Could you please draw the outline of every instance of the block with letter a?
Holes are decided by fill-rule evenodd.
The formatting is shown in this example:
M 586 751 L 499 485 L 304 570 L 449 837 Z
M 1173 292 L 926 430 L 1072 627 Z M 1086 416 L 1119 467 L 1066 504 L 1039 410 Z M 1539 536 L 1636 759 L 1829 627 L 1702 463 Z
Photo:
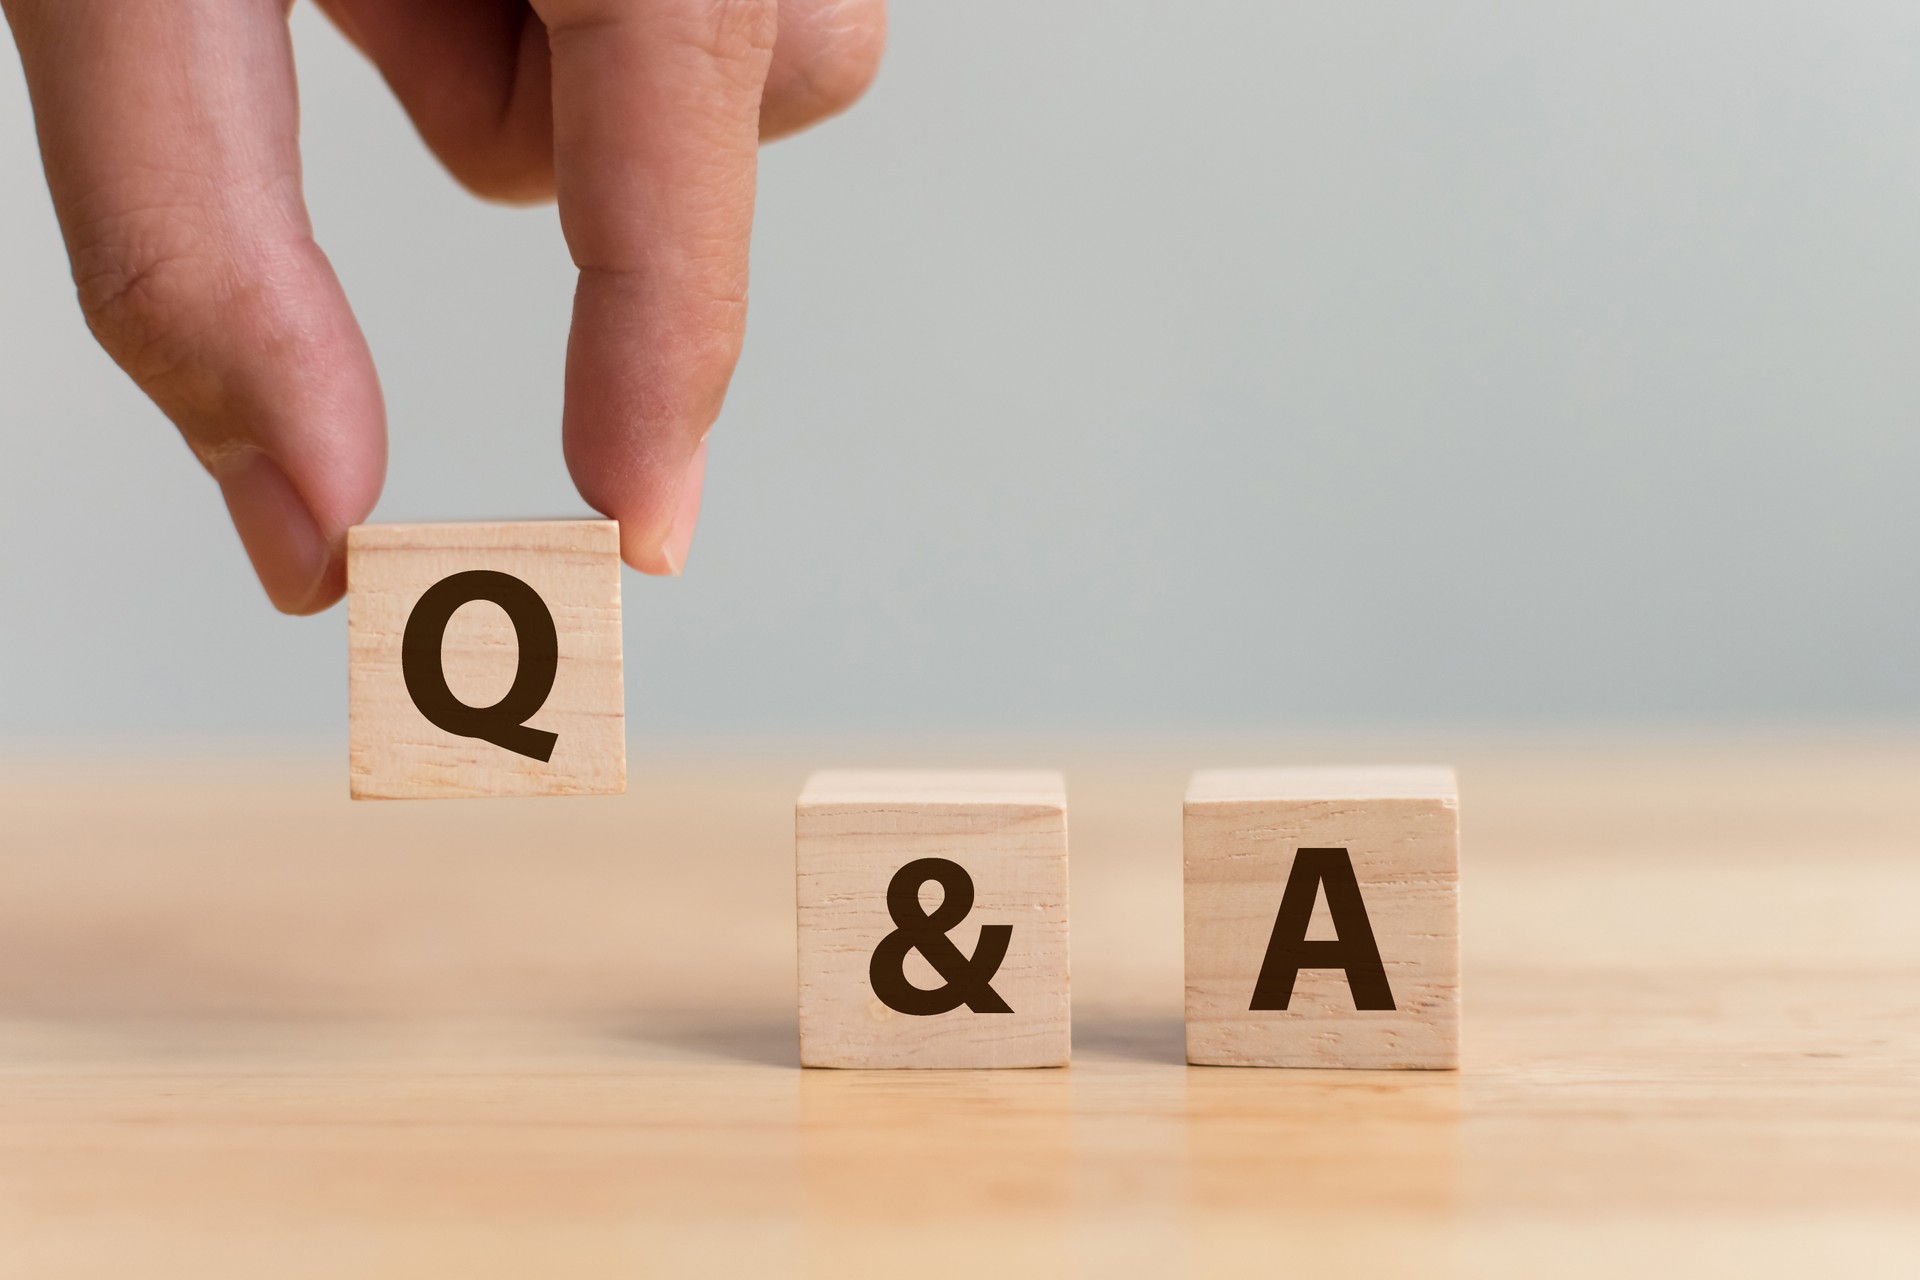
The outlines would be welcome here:
M 1458 1066 L 1458 789 L 1452 770 L 1434 767 L 1208 770 L 1194 775 L 1187 794 L 1184 821 L 1187 1057 L 1195 1065 L 1452 1069 Z
M 608 520 L 533 522 L 356 526 L 348 533 L 350 779 L 353 798 L 426 798 L 619 793 L 626 787 L 618 524 Z
M 796 807 L 800 1054 L 803 1066 L 937 1068 L 1066 1066 L 1070 1050 L 1065 790 L 1057 772 L 822 772 L 809 779 Z

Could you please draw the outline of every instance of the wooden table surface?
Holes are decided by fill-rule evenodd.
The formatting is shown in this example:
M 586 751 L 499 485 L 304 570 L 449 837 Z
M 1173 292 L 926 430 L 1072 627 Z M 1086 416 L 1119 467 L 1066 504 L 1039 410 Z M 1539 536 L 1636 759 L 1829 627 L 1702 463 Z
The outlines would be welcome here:
M 634 760 L 630 794 L 606 799 L 350 804 L 342 759 L 141 757 L 0 764 L 0 1275 L 170 1277 L 787 1275 L 1615 1275 L 1920 1274 L 1920 742 L 1858 739 L 1760 744 L 1514 744 L 1447 751 L 1463 778 L 1464 1069 L 1457 1073 L 1337 1073 L 1187 1067 L 1182 1063 L 1179 808 L 1186 770 L 1199 765 L 1315 761 L 1305 749 L 1059 757 L 1070 782 L 1075 1061 L 1068 1070 L 921 1073 L 803 1072 L 795 1064 L 791 800 L 810 765 L 892 763 L 883 753 L 707 754 L 672 764 Z M 1035 764 L 970 749 L 957 762 Z M 1361 744 L 1339 760 L 1391 759 Z

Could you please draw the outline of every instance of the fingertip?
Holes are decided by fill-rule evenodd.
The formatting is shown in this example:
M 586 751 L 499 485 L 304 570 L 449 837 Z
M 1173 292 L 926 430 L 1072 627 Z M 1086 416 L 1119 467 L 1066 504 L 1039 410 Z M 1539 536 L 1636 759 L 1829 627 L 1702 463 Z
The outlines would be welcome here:
M 682 478 L 672 521 L 659 549 L 659 556 L 667 574 L 677 576 L 684 572 L 698 520 L 702 501 L 708 442 L 703 438 L 698 444 Z
M 656 542 L 649 544 L 646 540 L 629 537 L 623 533 L 622 544 L 622 557 L 626 563 L 637 571 L 651 576 L 662 577 L 678 576 L 678 572 L 664 555 L 660 544 Z
M 277 610 L 297 616 L 319 612 L 338 600 L 344 591 L 344 568 L 340 548 L 327 536 L 284 471 L 267 454 L 255 448 L 241 448 L 211 463 L 234 525 L 259 580 Z
M 702 504 L 707 454 L 707 441 L 702 438 L 674 482 L 628 491 L 624 500 L 606 500 L 609 495 L 598 493 L 590 480 L 579 485 L 594 507 L 620 522 L 622 560 L 637 571 L 654 576 L 679 576 L 685 570 Z

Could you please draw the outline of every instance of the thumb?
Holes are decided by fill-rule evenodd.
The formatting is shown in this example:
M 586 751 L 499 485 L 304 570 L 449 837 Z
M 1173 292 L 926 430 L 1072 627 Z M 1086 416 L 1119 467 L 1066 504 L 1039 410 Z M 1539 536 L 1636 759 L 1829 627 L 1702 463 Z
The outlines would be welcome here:
M 313 241 L 301 193 L 290 38 L 278 0 L 3 0 L 21 50 L 49 181 L 87 322 L 103 346 L 170 418 L 221 488 L 238 533 L 271 600 L 288 613 L 316 612 L 344 591 L 344 531 L 371 511 L 385 467 L 384 413 L 370 355 L 330 266 Z

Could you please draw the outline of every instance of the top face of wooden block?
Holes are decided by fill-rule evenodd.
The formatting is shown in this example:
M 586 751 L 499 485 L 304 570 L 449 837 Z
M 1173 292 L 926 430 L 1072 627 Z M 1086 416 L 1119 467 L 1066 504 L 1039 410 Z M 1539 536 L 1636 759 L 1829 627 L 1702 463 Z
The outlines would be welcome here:
M 1453 769 L 1442 766 L 1407 765 L 1312 768 L 1253 768 L 1206 770 L 1193 774 L 1186 796 L 1187 806 L 1282 801 L 1365 801 L 1395 799 L 1434 800 L 1458 807 L 1458 783 Z
M 464 559 L 478 553 L 555 552 L 586 556 L 613 556 L 617 567 L 619 552 L 619 529 L 616 521 L 597 519 L 535 521 L 418 523 L 358 525 L 350 528 L 346 539 L 349 557 L 377 552 L 454 552 Z M 613 580 L 617 591 L 617 572 Z
M 355 798 L 421 798 L 618 793 L 625 785 L 618 525 L 610 520 L 356 526 L 348 534 L 350 777 Z
M 833 770 L 814 773 L 806 783 L 797 803 L 802 809 L 881 806 L 1002 807 L 1065 809 L 1066 795 L 1063 775 L 1052 771 Z

